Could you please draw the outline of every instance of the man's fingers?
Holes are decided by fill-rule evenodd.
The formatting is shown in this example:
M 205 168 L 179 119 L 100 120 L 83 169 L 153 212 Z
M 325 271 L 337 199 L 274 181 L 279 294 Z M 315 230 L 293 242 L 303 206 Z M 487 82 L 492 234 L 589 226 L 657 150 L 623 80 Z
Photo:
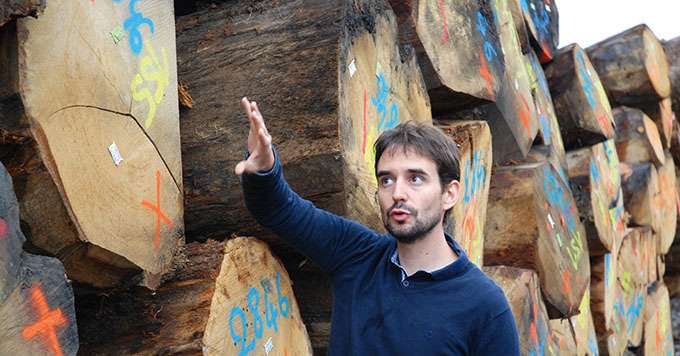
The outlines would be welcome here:
M 241 104 L 244 110 L 248 116 L 249 117 L 251 116 L 251 112 L 252 112 L 249 100 L 248 101 L 247 97 L 243 97 L 241 100 Z
M 267 147 L 268 149 L 271 144 L 271 137 L 266 131 L 264 128 L 261 128 L 258 133 L 259 140 L 262 145 L 266 150 Z
M 264 129 L 267 133 L 267 129 L 262 115 L 260 111 L 259 110 L 257 103 L 253 100 L 251 103 L 251 109 L 255 118 L 257 125 L 258 133 L 260 129 Z

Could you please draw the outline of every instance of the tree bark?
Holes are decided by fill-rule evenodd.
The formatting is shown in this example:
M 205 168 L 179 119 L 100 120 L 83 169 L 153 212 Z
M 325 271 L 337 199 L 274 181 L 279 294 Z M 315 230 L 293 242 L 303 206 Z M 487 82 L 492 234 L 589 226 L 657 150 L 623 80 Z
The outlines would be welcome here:
M 663 148 L 658 129 L 652 120 L 640 110 L 626 107 L 618 107 L 613 110 L 616 126 L 616 141 L 617 151 L 621 161 L 628 163 L 637 163 L 652 162 L 657 166 L 662 165 L 665 159 L 664 157 Z
M 5 0 L 0 6 L 0 27 L 1 27 L 10 21 L 17 18 L 28 16 L 37 16 L 45 7 L 45 0 Z
M 177 354 L 235 355 L 246 350 L 256 354 L 265 354 L 267 349 L 274 354 L 311 355 L 311 347 L 288 276 L 282 264 L 272 255 L 264 242 L 248 237 L 238 237 L 222 243 L 211 240 L 206 243 L 189 243 L 184 248 L 184 259 L 177 259 L 173 276 L 154 293 L 141 288 L 110 294 L 94 294 L 85 289 L 80 290 L 78 313 L 83 316 L 80 324 L 83 341 L 82 352 L 89 355 L 120 354 L 150 355 Z
M 506 266 L 487 266 L 482 269 L 504 292 L 513 312 L 518 330 L 520 346 L 520 353 L 524 355 L 533 353 L 540 354 L 546 350 L 554 347 L 551 337 L 550 325 L 546 308 L 542 300 L 538 277 L 534 271 Z
M 626 220 L 624 212 L 624 203 L 619 172 L 619 162 L 613 140 L 608 140 L 604 142 L 593 146 L 572 151 L 567 154 L 569 169 L 568 173 L 572 192 L 585 229 L 588 240 L 589 255 L 600 255 L 619 248 L 625 232 Z
M 573 44 L 559 50 L 555 55 L 555 59 L 546 66 L 545 71 L 565 146 L 569 150 L 598 143 L 614 137 L 611 108 L 597 73 L 593 67 L 585 51 L 579 45 Z
M 431 121 L 431 115 L 425 86 L 412 50 L 397 47 L 397 20 L 386 2 L 352 1 L 297 1 L 273 4 L 256 0 L 245 2 L 223 2 L 177 19 L 179 76 L 192 94 L 195 107 L 182 113 L 181 127 L 184 168 L 187 236 L 189 240 L 223 239 L 233 233 L 254 234 L 272 242 L 276 252 L 290 252 L 254 221 L 244 206 L 239 180 L 232 168 L 242 159 L 248 126 L 238 101 L 244 96 L 259 101 L 266 123 L 280 154 L 287 179 L 293 189 L 303 197 L 311 200 L 319 207 L 355 220 L 375 229 L 383 229 L 374 195 L 377 185 L 374 173 L 372 143 L 382 131 L 406 120 Z
M 669 79 L 669 66 L 663 46 L 651 30 L 643 23 L 621 33 L 606 39 L 587 48 L 588 54 L 600 78 L 610 100 L 619 105 L 633 105 L 648 102 L 655 102 L 670 96 L 671 92 L 671 87 Z
M 25 240 L 24 234 L 20 228 L 19 207 L 10 177 L 4 166 L 0 163 L 0 354 L 7 355 L 11 354 L 22 355 L 37 354 L 74 355 L 78 352 L 79 343 L 75 316 L 73 292 L 70 283 L 66 278 L 62 264 L 55 258 L 34 255 L 24 252 L 21 247 Z
M 461 196 L 452 209 L 449 220 L 445 227 L 448 232 L 456 239 L 466 252 L 468 258 L 478 266 L 483 266 L 483 258 L 486 215 L 492 164 L 491 134 L 487 123 L 483 121 L 463 121 L 438 124 L 441 129 L 455 141 L 459 149 L 460 189 Z
M 182 187 L 175 61 L 175 32 L 172 11 L 161 1 L 144 2 L 131 11 L 127 5 L 108 2 L 75 2 L 54 0 L 38 19 L 22 18 L 13 26 L 2 28 L 3 63 L 1 80 L 5 91 L 1 94 L 2 108 L 0 128 L 9 132 L 0 154 L 17 183 L 23 219 L 30 229 L 27 233 L 34 250 L 61 258 L 71 279 L 100 286 L 137 282 L 142 271 L 144 284 L 152 288 L 169 266 L 174 252 L 183 235 Z M 140 14 L 147 23 L 137 28 L 123 29 L 123 22 Z M 64 31 L 63 24 L 77 21 L 78 25 Z M 88 31 L 94 27 L 111 29 L 107 31 Z
M 669 74 L 671 85 L 671 96 L 672 106 L 677 117 L 680 117 L 680 36 L 663 43 L 669 66 Z
M 475 0 L 455 1 L 451 0 L 429 1 L 405 1 L 389 0 L 398 18 L 400 43 L 412 46 L 415 50 L 418 62 L 422 71 L 435 115 L 490 102 L 496 100 L 505 71 L 504 57 L 500 44 L 497 17 L 489 0 Z
M 590 278 L 590 272 L 585 233 L 568 186 L 559 178 L 557 172 L 550 163 L 544 161 L 540 163 L 531 163 L 515 166 L 495 168 L 491 180 L 488 205 L 484 259 L 486 265 L 508 265 L 537 271 L 541 284 L 541 289 L 544 295 L 552 317 L 570 316 L 576 313 Z

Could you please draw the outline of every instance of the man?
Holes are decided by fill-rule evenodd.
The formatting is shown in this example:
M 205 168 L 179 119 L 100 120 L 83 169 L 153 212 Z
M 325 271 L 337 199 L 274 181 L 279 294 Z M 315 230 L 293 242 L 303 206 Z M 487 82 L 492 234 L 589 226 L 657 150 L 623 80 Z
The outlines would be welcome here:
M 375 143 L 375 168 L 378 181 L 378 198 L 383 222 L 389 234 L 380 234 L 359 224 L 314 207 L 291 190 L 284 179 L 279 159 L 256 103 L 243 98 L 242 104 L 250 122 L 250 130 L 247 143 L 250 157 L 236 165 L 235 171 L 241 178 L 247 207 L 260 223 L 269 228 L 332 274 L 334 291 L 331 337 L 329 354 L 337 355 L 519 355 L 518 336 L 512 312 L 502 291 L 470 261 L 457 243 L 443 231 L 444 217 L 457 201 L 460 188 L 457 149 L 454 143 L 439 130 L 430 125 L 402 124 L 383 133 Z

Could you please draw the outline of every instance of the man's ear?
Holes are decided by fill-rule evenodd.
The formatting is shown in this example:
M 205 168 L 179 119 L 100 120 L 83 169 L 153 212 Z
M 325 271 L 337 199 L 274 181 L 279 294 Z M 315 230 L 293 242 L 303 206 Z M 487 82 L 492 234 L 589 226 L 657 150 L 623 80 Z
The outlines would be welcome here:
M 455 205 L 459 198 L 461 186 L 459 181 L 453 180 L 452 182 L 446 185 L 442 195 L 443 201 L 443 207 L 445 211 L 451 208 Z

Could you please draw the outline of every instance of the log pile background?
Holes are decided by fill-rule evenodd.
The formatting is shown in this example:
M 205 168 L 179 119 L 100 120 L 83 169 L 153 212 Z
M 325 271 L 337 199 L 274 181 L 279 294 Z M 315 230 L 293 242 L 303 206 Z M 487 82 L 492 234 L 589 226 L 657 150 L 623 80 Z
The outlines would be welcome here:
M 297 355 L 326 353 L 330 332 L 332 278 L 253 221 L 245 208 L 234 166 L 241 159 L 248 124 L 237 102 L 243 95 L 258 101 L 281 156 L 288 181 L 298 193 L 318 206 L 383 231 L 375 200 L 372 144 L 381 132 L 409 119 L 434 123 L 460 147 L 462 195 L 446 228 L 458 240 L 470 258 L 503 288 L 515 314 L 523 354 L 597 355 L 666 354 L 673 350 L 669 299 L 680 291 L 680 243 L 676 243 L 679 197 L 680 131 L 673 112 L 680 112 L 680 38 L 662 44 L 646 25 L 639 25 L 584 49 L 576 43 L 558 47 L 558 8 L 553 0 L 478 0 L 400 1 L 382 0 L 210 1 L 126 0 L 103 1 L 13 0 L 0 5 L 0 319 L 0 354 L 106 355 L 111 354 L 254 354 Z M 79 22 L 64 31 L 63 22 Z

